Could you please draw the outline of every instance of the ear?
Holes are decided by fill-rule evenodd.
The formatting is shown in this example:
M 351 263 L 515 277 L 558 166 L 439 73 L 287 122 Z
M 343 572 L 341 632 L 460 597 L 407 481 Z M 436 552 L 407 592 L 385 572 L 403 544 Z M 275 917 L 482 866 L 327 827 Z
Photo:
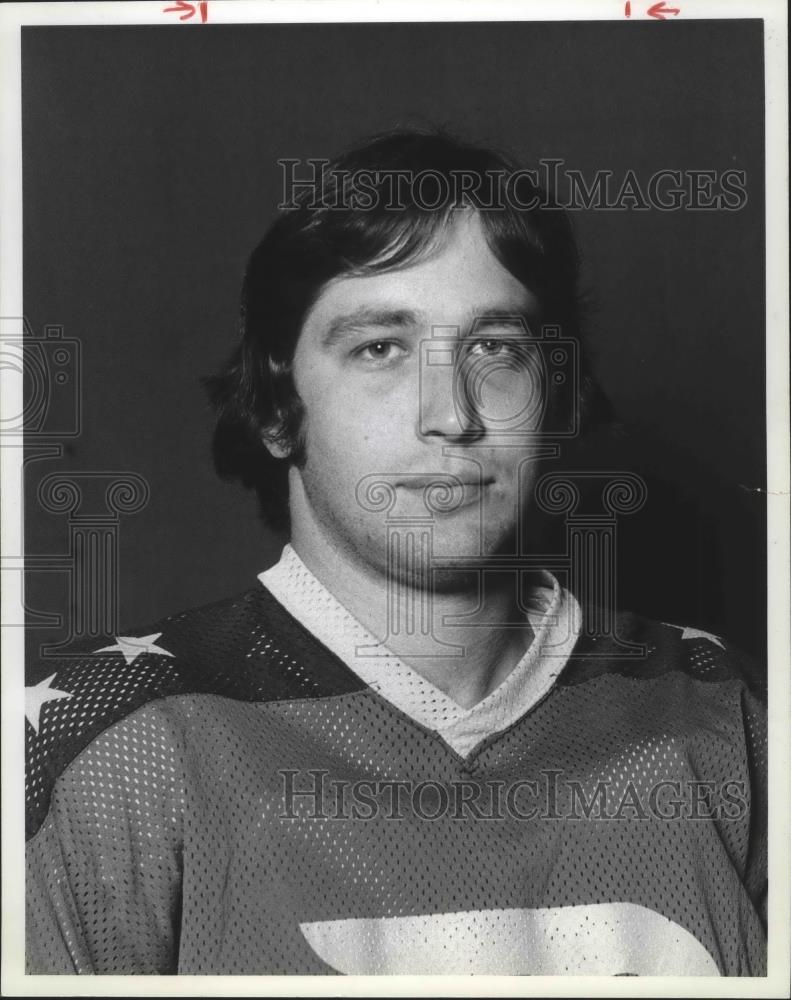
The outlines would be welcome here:
M 262 442 L 272 456 L 277 459 L 284 459 L 289 457 L 291 450 L 283 439 L 279 428 L 273 428 L 262 428 L 260 432 Z

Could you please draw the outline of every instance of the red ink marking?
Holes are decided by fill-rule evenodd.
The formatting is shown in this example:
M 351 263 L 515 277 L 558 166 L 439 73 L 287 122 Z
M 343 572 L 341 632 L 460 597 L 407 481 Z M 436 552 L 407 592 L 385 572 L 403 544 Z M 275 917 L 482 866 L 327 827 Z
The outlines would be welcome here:
M 202 0 L 199 4 L 200 14 L 202 23 L 206 23 L 208 16 L 208 3 L 206 0 Z
M 628 1 L 625 4 L 625 15 L 627 18 L 631 17 L 631 4 L 630 0 L 626 0 Z
M 176 6 L 163 9 L 162 13 L 178 12 L 185 11 L 179 18 L 180 21 L 190 20 L 195 14 L 195 5 L 184 0 L 177 0 Z
M 648 16 L 650 16 L 660 20 L 665 20 L 667 15 L 677 16 L 680 12 L 680 8 L 670 8 L 665 6 L 664 0 L 661 1 L 652 5 L 647 12 Z

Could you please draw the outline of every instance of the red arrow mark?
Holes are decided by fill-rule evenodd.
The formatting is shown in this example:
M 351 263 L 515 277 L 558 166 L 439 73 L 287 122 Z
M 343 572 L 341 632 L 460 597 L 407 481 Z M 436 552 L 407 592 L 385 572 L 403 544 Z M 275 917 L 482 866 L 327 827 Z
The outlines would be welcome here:
M 177 0 L 176 6 L 163 9 L 163 13 L 186 11 L 179 18 L 180 21 L 190 20 L 195 14 L 195 5 L 184 0 Z
M 652 5 L 647 11 L 647 15 L 661 20 L 665 20 L 667 15 L 677 15 L 681 12 L 679 8 L 669 8 L 665 6 L 664 0 L 661 1 Z

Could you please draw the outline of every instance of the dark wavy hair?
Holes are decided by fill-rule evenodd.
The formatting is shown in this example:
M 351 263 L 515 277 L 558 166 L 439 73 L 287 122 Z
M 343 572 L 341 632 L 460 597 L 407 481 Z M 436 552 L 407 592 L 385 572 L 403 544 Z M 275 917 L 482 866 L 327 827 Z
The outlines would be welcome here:
M 544 321 L 560 327 L 564 336 L 579 339 L 578 254 L 567 214 L 547 202 L 547 195 L 515 161 L 500 152 L 458 139 L 444 131 L 408 129 L 377 135 L 325 164 L 315 189 L 304 187 L 294 199 L 294 205 L 279 216 L 249 257 L 241 294 L 241 339 L 222 370 L 203 381 L 218 415 L 213 441 L 214 467 L 223 479 L 237 479 L 257 493 L 262 518 L 277 530 L 288 527 L 288 466 L 304 460 L 304 443 L 300 435 L 302 408 L 291 373 L 295 348 L 306 315 L 327 282 L 340 275 L 365 275 L 402 267 L 429 255 L 439 244 L 456 210 L 464 205 L 479 212 L 490 249 L 503 266 L 540 300 Z M 458 173 L 482 179 L 477 195 L 464 194 L 464 202 L 436 198 L 438 208 L 426 207 L 425 184 L 417 200 L 414 187 L 402 185 L 394 204 L 393 177 L 399 171 L 433 180 L 437 191 L 458 189 Z M 578 406 L 583 428 L 606 404 L 581 354 Z M 495 200 L 494 180 L 519 175 L 518 204 L 532 207 L 513 207 L 514 198 Z M 267 448 L 263 437 L 282 446 L 288 458 L 275 458 Z

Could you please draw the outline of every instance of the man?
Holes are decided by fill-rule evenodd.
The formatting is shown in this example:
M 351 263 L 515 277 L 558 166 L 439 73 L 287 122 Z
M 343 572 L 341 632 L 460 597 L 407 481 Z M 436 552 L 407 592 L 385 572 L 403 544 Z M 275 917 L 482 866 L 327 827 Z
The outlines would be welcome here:
M 433 133 L 401 132 L 377 138 L 341 157 L 283 213 L 251 257 L 243 290 L 243 339 L 224 372 L 208 381 L 219 416 L 214 448 L 218 470 L 254 488 L 269 522 L 291 527 L 281 560 L 240 596 L 117 637 L 58 668 L 42 687 L 30 735 L 27 957 L 31 972 L 644 974 L 757 975 L 765 973 L 765 739 L 760 701 L 745 676 L 742 658 L 715 635 L 620 614 L 608 629 L 591 592 L 573 594 L 542 566 L 525 542 L 538 499 L 551 508 L 569 483 L 544 477 L 561 438 L 592 417 L 595 392 L 579 348 L 575 250 L 567 224 L 525 172 L 498 154 Z

